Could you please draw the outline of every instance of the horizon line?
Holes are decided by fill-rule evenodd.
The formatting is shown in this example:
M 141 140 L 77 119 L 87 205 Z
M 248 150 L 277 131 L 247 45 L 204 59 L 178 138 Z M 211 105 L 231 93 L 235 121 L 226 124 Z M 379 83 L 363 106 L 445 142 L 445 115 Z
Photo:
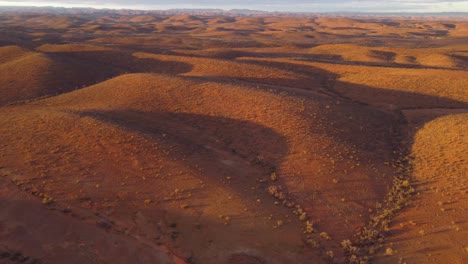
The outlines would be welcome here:
M 43 9 L 47 8 L 68 9 L 87 9 L 111 11 L 145 11 L 149 12 L 154 11 L 192 11 L 196 12 L 207 11 L 213 11 L 232 12 L 239 11 L 269 13 L 298 14 L 468 14 L 468 11 L 442 11 L 438 12 L 430 11 L 288 11 L 266 10 L 242 8 L 233 8 L 229 9 L 210 7 L 212 8 L 186 8 L 182 7 L 178 8 L 158 9 L 144 8 L 134 8 L 104 7 L 82 6 L 66 6 L 44 5 L 5 5 L 0 3 L 0 8 L 34 8 Z

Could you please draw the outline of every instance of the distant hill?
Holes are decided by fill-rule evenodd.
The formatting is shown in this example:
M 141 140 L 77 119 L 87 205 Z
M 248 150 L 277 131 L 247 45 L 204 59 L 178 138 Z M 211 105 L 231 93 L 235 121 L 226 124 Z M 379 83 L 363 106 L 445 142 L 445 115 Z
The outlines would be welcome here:
M 19 12 L 42 13 L 65 14 L 109 14 L 142 15 L 155 15 L 159 14 L 168 15 L 186 14 L 191 15 L 207 15 L 205 14 L 217 15 L 221 14 L 226 15 L 264 16 L 266 15 L 283 17 L 287 16 L 294 17 L 338 16 L 353 17 L 393 17 L 397 16 L 406 17 L 445 17 L 456 18 L 464 20 L 468 20 L 468 12 L 382 12 L 350 12 L 346 11 L 330 12 L 291 12 L 271 11 L 244 9 L 235 9 L 227 10 L 212 8 L 187 8 L 160 10 L 143 10 L 121 9 L 107 9 L 85 8 L 44 7 L 22 6 L 0 6 L 0 13 L 5 12 Z
M 269 13 L 271 12 L 261 10 L 257 10 L 243 9 L 232 9 L 227 12 L 229 12 L 233 13 L 248 14 L 258 14 L 265 13 Z

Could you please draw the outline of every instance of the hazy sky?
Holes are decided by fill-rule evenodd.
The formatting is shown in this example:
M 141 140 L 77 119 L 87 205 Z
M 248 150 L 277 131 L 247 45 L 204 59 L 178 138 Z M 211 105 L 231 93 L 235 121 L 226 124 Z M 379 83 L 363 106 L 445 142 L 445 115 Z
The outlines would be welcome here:
M 184 8 L 211 8 L 232 9 L 241 8 L 272 11 L 298 11 L 321 12 L 346 11 L 375 12 L 468 12 L 468 0 L 372 0 L 311 0 L 307 1 L 299 0 L 248 0 L 232 1 L 210 0 L 191 1 L 185 0 L 168 0 L 164 1 L 152 0 L 87 0 L 83 1 L 73 0 L 58 1 L 54 0 L 42 0 L 28 1 L 16 0 L 4 1 L 0 0 L 0 6 L 47 6 L 80 7 L 111 8 L 119 9 L 123 8 L 140 9 L 161 9 Z

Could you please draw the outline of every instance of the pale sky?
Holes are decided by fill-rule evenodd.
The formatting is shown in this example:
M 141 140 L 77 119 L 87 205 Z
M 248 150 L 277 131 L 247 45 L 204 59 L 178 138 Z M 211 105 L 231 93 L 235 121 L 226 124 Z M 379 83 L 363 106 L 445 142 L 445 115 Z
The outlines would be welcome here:
M 105 8 L 120 9 L 124 8 L 129 9 L 142 9 L 155 10 L 179 8 L 218 8 L 227 10 L 241 8 L 270 11 L 305 12 L 336 12 L 340 11 L 361 12 L 468 12 L 468 0 L 386 0 L 381 1 L 373 0 L 330 0 L 326 1 L 318 0 L 249 0 L 231 1 L 209 0 L 192 1 L 184 0 L 170 0 L 166 1 L 150 0 L 95 0 L 79 1 L 75 0 L 55 1 L 44 0 L 26 1 L 18 0 L 0 1 L 0 6 L 45 6 L 68 7 L 84 7 Z

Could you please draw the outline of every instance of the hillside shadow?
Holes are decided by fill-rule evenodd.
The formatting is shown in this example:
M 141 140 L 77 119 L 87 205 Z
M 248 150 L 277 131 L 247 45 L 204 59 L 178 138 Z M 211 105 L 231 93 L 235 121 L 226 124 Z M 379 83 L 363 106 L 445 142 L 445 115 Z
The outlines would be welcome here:
M 213 162 L 220 164 L 211 166 L 231 167 L 231 162 L 225 160 L 231 158 L 238 161 L 242 160 L 246 164 L 255 166 L 268 171 L 274 170 L 279 164 L 288 150 L 288 146 L 285 137 L 267 127 L 248 121 L 238 120 L 217 116 L 211 116 L 183 113 L 149 112 L 130 110 L 115 110 L 113 111 L 86 111 L 76 112 L 78 115 L 92 117 L 99 120 L 116 125 L 126 130 L 134 131 L 159 140 L 175 145 L 179 153 L 190 156 L 199 156 L 208 155 L 214 158 Z M 211 178 L 217 178 L 220 174 L 207 176 Z M 216 160 L 217 155 L 225 157 L 221 160 Z M 173 157 L 177 159 L 183 159 L 179 156 Z
M 325 132 L 331 135 L 336 134 L 338 138 L 357 145 L 361 150 L 374 153 L 376 161 L 385 163 L 384 152 L 392 153 L 389 160 L 402 162 L 405 169 L 411 169 L 412 165 L 408 163 L 408 159 L 414 158 L 413 148 L 419 128 L 436 119 L 453 114 L 468 113 L 468 102 L 454 99 L 406 91 L 385 89 L 376 87 L 348 83 L 339 80 L 340 75 L 324 70 L 312 67 L 312 71 L 322 76 L 323 86 L 334 95 L 339 97 L 344 104 L 360 104 L 359 110 L 348 113 L 356 123 L 346 125 L 337 123 L 333 126 L 326 126 L 332 129 Z M 421 111 L 416 122 L 411 121 L 403 111 L 408 109 Z M 426 193 L 433 190 L 426 189 L 427 182 L 423 181 L 415 183 L 416 192 Z M 356 134 L 360 133 L 360 130 L 372 131 L 372 137 L 360 142 Z M 326 118 L 333 121 L 336 113 L 329 112 Z M 361 114 L 370 114 L 374 117 L 369 120 L 363 119 Z M 410 206 L 402 210 L 419 210 Z M 411 201 L 420 199 L 416 197 L 407 197 Z M 406 229 L 400 232 L 404 233 L 412 230 Z M 411 180 L 413 175 L 405 175 Z M 346 129 L 336 129 L 342 126 Z M 397 169 L 395 173 L 402 174 Z M 402 234 L 389 234 L 393 236 Z
M 241 62 L 262 66 L 266 66 L 282 70 L 286 70 L 304 75 L 308 75 L 319 80 L 321 87 L 331 92 L 330 94 L 345 100 L 349 100 L 359 104 L 373 106 L 385 110 L 394 110 L 408 108 L 468 108 L 468 103 L 447 98 L 407 91 L 386 89 L 363 85 L 344 82 L 339 80 L 340 75 L 320 68 L 305 64 L 290 62 L 262 61 L 249 60 L 241 60 Z M 349 94 L 337 90 L 336 87 L 345 87 L 350 91 Z M 275 79 L 262 78 L 270 83 Z M 314 90 L 312 86 L 310 90 Z M 249 78 L 243 78 L 246 80 Z M 289 82 L 292 84 L 295 82 Z
M 137 58 L 130 52 L 111 50 L 105 50 L 103 51 L 83 51 L 51 52 L 44 51 L 45 53 L 74 59 L 80 61 L 85 61 L 100 65 L 112 66 L 127 73 L 150 73 L 171 74 L 175 75 L 192 71 L 192 65 L 184 62 L 168 61 L 161 61 L 153 59 L 143 59 Z
M 92 111 L 75 112 L 82 117 L 91 117 L 127 130 L 134 131 L 169 144 L 176 149 L 170 156 L 177 160 L 184 160 L 184 155 L 190 157 L 182 162 L 190 166 L 201 165 L 205 171 L 197 175 L 200 179 L 220 182 L 223 175 L 228 174 L 255 182 L 255 175 L 265 175 L 273 170 L 281 163 L 288 151 L 288 145 L 285 137 L 271 129 L 252 122 L 232 119 L 223 117 L 181 113 L 151 112 L 128 110 Z M 329 99 L 341 102 L 329 105 L 331 110 L 320 112 L 328 122 L 320 132 L 329 135 L 333 135 L 344 143 L 356 145 L 359 149 L 374 153 L 378 161 L 387 160 L 380 156 L 381 152 L 401 151 L 403 156 L 410 154 L 410 148 L 413 144 L 415 131 L 407 131 L 407 124 L 401 113 L 401 109 L 408 107 L 425 108 L 468 108 L 468 103 L 450 99 L 410 92 L 390 90 L 360 85 L 352 85 L 338 80 L 339 75 L 311 66 L 274 62 L 267 65 L 282 69 L 286 67 L 305 74 L 314 74 L 328 92 Z M 375 136 L 371 138 L 358 137 L 363 130 L 371 130 Z M 354 113 L 343 112 L 347 108 L 340 108 L 342 104 L 357 106 Z M 346 95 L 334 88 L 340 84 L 353 92 Z M 243 187 L 233 185 L 235 192 L 243 195 Z M 279 81 L 273 77 L 263 79 L 272 83 Z M 250 80 L 253 84 L 261 80 L 254 78 Z M 371 111 L 372 120 L 365 119 Z M 335 121 L 337 117 L 346 117 L 341 121 Z M 348 115 L 352 116 L 351 121 L 345 121 Z M 256 169 L 245 170 L 251 166 Z M 259 88 L 251 85 L 254 89 Z
M 114 231 L 120 235 L 137 237 L 139 241 L 150 241 L 155 244 L 166 243 L 162 237 L 169 240 L 172 245 L 183 245 L 188 252 L 195 252 L 195 261 L 204 251 L 206 246 L 220 248 L 227 257 L 240 248 L 257 248 L 256 244 L 243 237 L 246 228 L 253 233 L 262 220 L 252 219 L 252 215 L 264 214 L 267 216 L 281 210 L 273 204 L 273 198 L 261 188 L 257 191 L 250 190 L 252 186 L 258 185 L 257 178 L 267 177 L 288 152 L 288 145 L 285 138 L 270 128 L 251 122 L 216 116 L 180 113 L 134 111 L 130 110 L 113 110 L 105 111 L 89 110 L 71 112 L 84 118 L 92 118 L 108 125 L 117 127 L 146 140 L 142 145 L 132 145 L 132 151 L 142 155 L 148 162 L 157 164 L 158 155 L 166 157 L 168 163 L 180 164 L 176 171 L 168 171 L 167 178 L 141 180 L 142 171 L 129 169 L 128 164 L 131 155 L 124 156 L 122 161 L 112 160 L 111 153 L 106 154 L 123 173 L 106 170 L 93 177 L 93 185 L 89 186 L 74 180 L 82 177 L 74 173 L 66 172 L 54 175 L 55 181 L 48 186 L 51 190 L 60 190 L 54 196 L 57 202 L 49 206 L 67 206 L 69 214 L 76 214 L 81 221 L 80 211 L 94 212 L 95 216 L 107 214 L 108 207 L 88 207 L 78 200 L 67 195 L 81 189 L 89 199 L 89 203 L 98 204 L 105 203 L 115 205 L 115 210 L 110 217 L 104 219 L 103 226 L 97 222 L 98 226 L 110 232 Z M 266 208 L 245 215 L 241 208 L 223 208 L 211 192 L 216 191 L 226 189 L 225 196 L 218 198 L 226 200 L 228 195 L 232 195 L 241 206 L 258 208 L 256 199 L 266 200 Z M 178 178 L 178 184 L 173 184 L 178 172 L 190 168 L 190 176 L 214 187 L 198 188 L 198 180 L 190 188 L 190 198 L 185 196 L 186 192 L 179 186 L 190 180 Z M 226 225 L 223 220 L 204 210 L 208 207 L 213 208 L 230 217 L 233 225 Z M 181 199 L 162 200 L 164 191 L 171 191 L 180 187 Z M 123 189 L 130 190 L 129 199 L 120 199 L 119 195 Z M 268 233 L 259 233 L 280 239 L 279 233 L 272 234 L 271 229 L 267 227 Z M 157 142 L 164 147 L 149 150 L 152 141 Z M 157 203 L 146 204 L 142 202 L 149 197 L 156 198 Z M 272 254 L 281 254 L 287 252 L 286 248 L 280 252 L 263 252 L 268 257 Z M 96 157 L 93 149 L 86 149 L 90 157 Z M 300 227 L 298 227 L 293 240 L 297 243 Z M 109 139 L 108 143 L 114 143 L 116 148 L 126 148 Z M 191 204 L 187 209 L 178 207 L 184 203 Z M 226 176 L 232 177 L 232 182 L 226 184 Z M 266 238 L 257 235 L 255 241 L 261 241 Z M 99 178 L 109 179 L 106 185 Z M 208 204 L 205 196 L 209 196 L 212 203 Z M 97 139 L 91 137 L 84 140 L 91 141 Z M 97 191 L 96 182 L 102 186 Z M 105 142 L 106 138 L 100 138 L 99 142 Z M 224 241 L 233 242 L 228 246 Z M 171 152 L 164 156 L 167 149 Z M 247 219 L 253 223 L 246 224 Z M 97 223 L 91 221 L 91 226 Z M 195 263 L 205 263 L 201 260 Z M 120 138 L 125 141 L 130 139 Z
M 392 110 L 397 111 L 402 109 L 443 108 L 468 108 L 468 103 L 449 98 L 430 95 L 413 92 L 379 88 L 338 81 L 334 80 L 330 89 L 348 99 L 385 110 Z
M 205 170 L 194 175 L 204 181 L 210 181 L 221 183 L 226 174 L 255 183 L 256 177 L 266 175 L 280 165 L 289 150 L 287 139 L 273 129 L 253 122 L 238 120 L 217 116 L 181 113 L 153 112 L 130 110 L 112 110 L 104 111 L 90 110 L 75 113 L 83 117 L 90 117 L 161 142 L 174 149 L 170 154 L 171 158 L 187 166 L 200 166 Z M 409 156 L 417 128 L 412 129 L 400 110 L 407 108 L 445 108 L 457 108 L 468 109 L 468 104 L 462 101 L 417 93 L 384 89 L 339 81 L 339 75 L 314 67 L 289 63 L 270 62 L 266 63 L 248 62 L 280 69 L 285 69 L 316 77 L 321 85 L 317 87 L 312 84 L 302 85 L 302 79 L 297 82 L 272 77 L 262 78 L 237 78 L 251 84 L 241 84 L 253 89 L 270 89 L 265 84 L 273 85 L 278 84 L 297 89 L 312 90 L 325 89 L 330 102 L 325 111 L 320 112 L 320 118 L 324 118 L 326 124 L 319 129 L 311 127 L 311 131 L 333 136 L 344 144 L 356 145 L 356 149 L 373 153 L 376 161 L 383 162 L 389 160 L 381 153 L 401 150 L 403 156 Z M 129 53 L 113 51 L 91 52 L 57 52 L 55 56 L 66 57 L 69 62 L 76 60 L 108 68 L 114 72 L 150 72 L 177 75 L 192 71 L 192 65 L 188 63 L 147 59 L 137 59 Z M 332 57 L 287 53 L 227 53 L 219 55 L 224 59 L 235 59 L 242 56 L 267 57 L 294 57 L 301 60 L 308 60 L 338 64 L 350 64 L 350 62 L 342 62 L 340 57 Z M 186 234 L 177 239 L 190 239 L 192 232 L 198 232 L 194 225 L 199 219 L 193 215 L 182 214 L 173 217 L 186 224 Z M 244 186 L 234 184 L 229 187 L 245 199 Z M 198 79 L 222 83 L 237 79 L 230 77 Z M 13 40 L 17 43 L 30 42 L 27 38 L 20 35 L 10 40 L 2 40 L 6 43 Z M 208 226 L 215 225 L 221 229 L 224 225 L 214 218 L 204 223 Z M 356 63 L 350 65 L 387 66 L 390 64 Z M 365 131 L 371 131 L 373 136 L 368 138 L 359 137 Z M 440 115 L 426 118 L 421 125 L 440 117 Z M 357 107 L 351 114 L 343 105 Z M 396 64 L 389 66 L 414 68 L 418 67 Z M 197 243 L 196 239 L 205 238 L 204 234 L 198 234 L 193 241 Z M 141 234 L 155 234 L 148 230 L 142 229 Z M 393 58 L 391 54 L 376 54 L 385 57 Z M 226 43 L 219 41 L 226 46 L 230 45 L 227 38 Z M 145 151 L 144 145 L 136 151 Z M 202 245 L 207 248 L 211 245 L 207 243 Z M 135 202 L 143 202 L 135 197 Z M 401 154 L 394 154 L 395 159 Z M 424 185 L 419 188 L 423 192 Z
M 32 82 L 39 80 L 37 89 L 27 87 L 28 92 L 11 92 L 17 89 L 9 86 L 16 84 L 12 81 L 6 85 L 6 90 L 3 100 L 0 98 L 0 105 L 6 105 L 21 104 L 40 99 L 58 95 L 76 90 L 99 83 L 126 73 L 151 73 L 175 75 L 190 72 L 194 66 L 188 63 L 173 61 L 160 61 L 155 59 L 137 58 L 129 52 L 113 51 L 69 51 L 65 52 L 43 51 L 39 49 L 41 53 L 36 54 L 46 57 L 43 61 L 51 60 L 51 67 L 39 77 L 32 74 L 36 79 L 31 79 Z M 25 62 L 24 65 L 18 65 L 6 68 L 14 73 L 18 74 L 22 67 L 29 67 L 34 68 L 34 65 L 29 65 Z M 17 80 L 22 80 L 19 75 Z
M 261 58 L 283 58 L 296 59 L 310 61 L 328 60 L 335 61 L 343 61 L 342 56 L 338 55 L 317 54 L 297 53 L 275 52 L 253 52 L 236 50 L 216 51 L 210 53 L 200 49 L 201 54 L 188 54 L 181 52 L 173 51 L 171 55 L 196 57 L 203 58 L 209 58 L 227 60 L 231 60 L 240 58 L 244 57 Z
M 322 85 L 329 93 L 329 110 L 320 111 L 320 116 L 328 123 L 319 129 L 313 126 L 310 127 L 310 131 L 325 134 L 331 136 L 340 144 L 352 146 L 359 150 L 355 156 L 360 156 L 364 153 L 363 157 L 371 158 L 373 164 L 382 164 L 400 160 L 412 155 L 411 150 L 418 130 L 410 125 L 401 111 L 407 108 L 426 109 L 431 112 L 433 108 L 456 108 L 465 109 L 468 113 L 468 103 L 452 99 L 406 91 L 390 90 L 368 86 L 351 84 L 337 80 L 339 75 L 318 68 L 307 66 L 300 66 L 300 72 L 306 74 L 315 74 L 322 81 Z M 242 83 L 242 85 L 253 89 L 271 89 L 267 86 L 255 85 L 260 81 L 254 77 L 249 84 Z M 282 63 L 274 63 L 273 66 L 280 69 L 291 68 L 295 66 Z M 444 115 L 437 115 L 425 119 L 421 126 Z M 350 90 L 344 95 L 342 90 L 334 89 L 338 85 Z M 376 171 L 373 177 L 380 181 L 382 171 Z M 391 171 L 391 175 L 398 175 L 397 168 L 388 166 Z M 273 76 L 271 79 L 264 79 L 263 82 L 276 82 Z M 373 190 L 378 193 L 385 190 L 377 187 Z M 387 177 L 388 184 L 391 184 L 392 177 Z M 276 87 L 277 92 L 282 91 L 281 87 Z M 293 96 L 288 90 L 283 90 Z M 379 193 L 383 198 L 385 193 Z M 359 136 L 364 133 L 367 137 Z M 218 81 L 222 82 L 222 76 Z M 353 199 L 359 202 L 357 197 Z
M 263 56 L 256 54 L 249 54 L 253 56 L 246 56 L 244 57 L 240 56 L 233 59 L 242 59 L 242 61 L 249 61 L 249 59 L 254 58 L 251 60 L 253 63 L 255 58 L 262 58 L 266 59 L 270 58 L 285 59 L 296 60 L 300 63 L 301 62 L 315 62 L 333 64 L 341 65 L 358 66 L 381 67 L 395 68 L 414 69 L 438 69 L 442 70 L 453 69 L 455 68 L 436 66 L 432 66 L 416 64 L 406 64 L 400 63 L 393 61 L 392 54 L 382 53 L 375 53 L 377 58 L 388 60 L 384 62 L 353 61 L 347 61 L 343 59 L 341 55 L 315 54 L 295 54 L 298 56 L 289 56 L 286 54 L 279 54 L 271 56 L 269 54 L 265 54 L 261 53 L 265 56 Z M 463 63 L 459 67 L 464 67 Z M 273 64 L 275 62 L 268 62 Z M 454 70 L 460 70 L 459 68 Z

